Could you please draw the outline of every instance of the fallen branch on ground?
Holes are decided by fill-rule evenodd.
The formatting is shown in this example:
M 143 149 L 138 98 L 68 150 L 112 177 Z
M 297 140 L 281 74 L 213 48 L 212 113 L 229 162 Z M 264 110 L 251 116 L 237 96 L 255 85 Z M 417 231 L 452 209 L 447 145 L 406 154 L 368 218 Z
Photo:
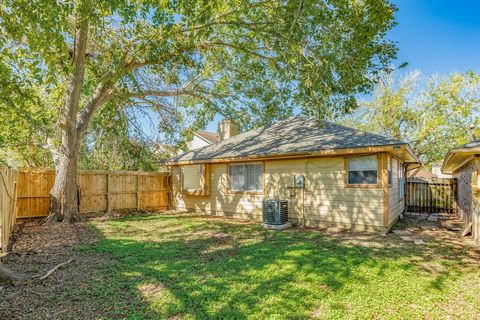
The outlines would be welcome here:
M 69 261 L 58 264 L 44 274 L 42 274 L 31 276 L 25 274 L 17 273 L 7 268 L 0 263 L 0 284 L 24 283 L 30 283 L 32 279 L 44 280 L 52 274 L 58 269 L 74 261 L 74 259 L 67 260 Z

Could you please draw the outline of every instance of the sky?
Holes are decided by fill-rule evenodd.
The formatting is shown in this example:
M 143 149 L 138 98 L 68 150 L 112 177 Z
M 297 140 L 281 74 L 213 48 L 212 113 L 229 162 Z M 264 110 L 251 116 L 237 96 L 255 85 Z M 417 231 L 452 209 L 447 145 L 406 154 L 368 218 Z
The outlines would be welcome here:
M 480 0 L 394 0 L 393 3 L 397 6 L 398 10 L 395 15 L 397 24 L 387 35 L 388 39 L 395 41 L 399 49 L 397 59 L 393 64 L 397 66 L 404 62 L 408 62 L 408 67 L 403 72 L 418 70 L 426 77 L 434 74 L 445 75 L 454 72 L 464 72 L 470 69 L 480 73 Z M 218 116 L 210 123 L 206 129 L 213 132 L 217 131 L 218 121 L 222 118 Z
M 480 0 L 395 0 L 394 3 L 399 9 L 395 16 L 398 24 L 388 33 L 387 38 L 396 42 L 399 49 L 396 65 L 405 61 L 409 63 L 409 69 L 418 69 L 426 76 L 433 74 L 447 74 L 453 72 L 464 72 L 470 69 L 474 71 L 480 72 Z

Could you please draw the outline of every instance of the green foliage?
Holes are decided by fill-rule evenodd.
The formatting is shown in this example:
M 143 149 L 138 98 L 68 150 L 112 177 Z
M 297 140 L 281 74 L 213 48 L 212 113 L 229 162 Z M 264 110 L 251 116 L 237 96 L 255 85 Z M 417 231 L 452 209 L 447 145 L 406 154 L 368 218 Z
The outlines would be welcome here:
M 205 217 L 178 214 L 164 215 L 133 215 L 115 220 L 93 222 L 103 237 L 99 242 L 77 248 L 82 253 L 106 261 L 105 265 L 94 272 L 92 276 L 97 282 L 82 278 L 80 284 L 75 286 L 75 295 L 93 302 L 95 316 L 103 318 L 164 319 L 175 317 L 185 319 L 389 319 L 423 318 L 440 319 L 452 316 L 462 319 L 475 318 L 479 311 L 480 271 L 477 263 L 468 258 L 474 250 L 450 245 L 444 241 L 428 241 L 424 246 L 403 242 L 396 236 L 371 236 L 366 239 L 326 236 L 316 232 L 293 230 L 278 232 L 265 229 L 258 225 Z M 71 288 L 64 288 L 71 294 Z
M 450 148 L 469 142 L 472 138 L 472 132 L 468 129 L 471 125 L 475 126 L 478 137 L 480 120 L 478 116 L 480 111 L 480 75 L 470 71 L 463 74 L 454 73 L 446 77 L 432 76 L 423 83 L 419 73 L 415 72 L 410 73 L 399 79 L 395 79 L 393 74 L 386 75 L 379 83 L 372 101 L 363 103 L 360 109 L 355 113 L 346 117 L 343 121 L 366 131 L 379 133 L 387 136 L 409 142 L 424 163 L 428 165 L 442 160 Z
M 384 39 L 385 34 L 394 24 L 393 14 L 396 9 L 388 0 L 348 1 L 343 0 L 325 1 L 224 0 L 194 1 L 94 1 L 17 0 L 0 2 L 0 48 L 2 55 L 0 66 L 0 87 L 8 87 L 0 93 L 0 108 L 10 109 L 0 121 L 0 127 L 12 132 L 20 130 L 21 134 L 2 134 L 0 144 L 32 143 L 37 146 L 59 146 L 59 108 L 64 104 L 67 84 L 73 69 L 75 31 L 86 20 L 89 25 L 85 80 L 81 88 L 80 115 L 101 89 L 107 93 L 102 105 L 146 110 L 160 120 L 157 131 L 162 133 L 160 143 L 177 144 L 220 114 L 235 119 L 247 129 L 289 116 L 297 106 L 304 112 L 322 118 L 335 116 L 356 108 L 354 95 L 371 91 L 377 75 L 388 69 L 388 63 L 396 54 L 396 45 Z M 86 145 L 82 149 L 109 153 L 121 143 L 130 143 L 135 137 L 121 138 L 105 143 L 106 135 L 102 135 L 101 146 Z M 89 125 L 91 143 L 96 144 L 99 129 Z M 97 121 L 98 126 L 116 122 L 117 111 L 108 121 Z M 124 134 L 127 126 L 120 122 Z M 18 113 L 23 118 L 16 122 Z

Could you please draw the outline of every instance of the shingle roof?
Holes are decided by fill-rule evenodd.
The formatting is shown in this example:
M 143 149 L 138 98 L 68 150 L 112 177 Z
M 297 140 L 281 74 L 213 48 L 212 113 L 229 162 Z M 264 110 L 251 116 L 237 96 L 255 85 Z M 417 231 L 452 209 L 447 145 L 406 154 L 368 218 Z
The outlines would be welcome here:
M 328 122 L 321 124 L 317 123 L 314 119 L 303 116 L 294 116 L 276 123 L 243 133 L 233 137 L 205 147 L 187 152 L 171 159 L 171 163 L 190 161 L 206 161 L 216 159 L 225 159 L 274 155 L 300 154 L 325 150 L 377 146 L 382 146 L 406 144 L 402 141 L 385 137 L 375 134 L 368 133 L 340 125 Z
M 472 141 L 465 144 L 455 147 L 451 149 L 453 151 L 459 149 L 476 149 L 480 148 L 480 141 Z
M 219 141 L 219 137 L 218 134 L 203 130 L 198 130 L 195 134 L 208 141 L 212 143 L 215 143 Z

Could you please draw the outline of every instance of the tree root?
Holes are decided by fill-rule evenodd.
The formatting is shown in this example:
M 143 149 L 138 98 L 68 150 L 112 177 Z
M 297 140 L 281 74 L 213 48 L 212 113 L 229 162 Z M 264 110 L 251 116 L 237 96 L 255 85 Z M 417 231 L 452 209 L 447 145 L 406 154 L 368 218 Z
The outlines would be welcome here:
M 7 268 L 0 263 L 0 284 L 28 284 L 32 282 L 37 279 L 40 281 L 46 279 L 58 269 L 74 261 L 73 258 L 65 262 L 58 264 L 44 274 L 40 274 L 32 276 L 27 275 L 15 272 Z

